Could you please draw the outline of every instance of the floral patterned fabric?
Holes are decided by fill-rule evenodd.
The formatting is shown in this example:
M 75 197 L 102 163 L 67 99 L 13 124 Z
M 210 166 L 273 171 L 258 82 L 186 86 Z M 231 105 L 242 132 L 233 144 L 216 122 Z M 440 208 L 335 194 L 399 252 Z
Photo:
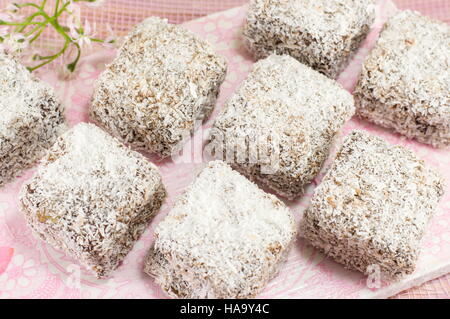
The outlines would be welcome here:
M 152 243 L 154 228 L 170 209 L 174 200 L 184 189 L 203 165 L 198 155 L 189 153 L 188 157 L 175 163 L 171 160 L 155 161 L 162 173 L 169 195 L 165 204 L 131 252 L 110 279 L 98 280 L 81 269 L 81 285 L 74 285 L 72 279 L 77 270 L 75 261 L 33 236 L 18 208 L 18 193 L 22 184 L 31 176 L 35 169 L 29 170 L 20 178 L 0 189 L 0 298 L 164 298 L 163 293 L 153 280 L 142 272 L 143 259 Z M 340 265 L 328 259 L 301 240 L 297 241 L 280 273 L 269 284 L 260 297 L 267 298 L 321 298 L 340 297 L 347 298 L 386 297 L 444 274 L 450 272 L 450 169 L 450 154 L 448 150 L 439 150 L 406 139 L 389 131 L 354 118 L 347 123 L 338 142 L 352 129 L 363 129 L 382 137 L 392 143 L 406 146 L 443 174 L 448 183 L 445 195 L 423 241 L 422 251 L 416 272 L 400 282 L 390 285 L 385 284 L 379 289 L 369 289 L 365 277 L 359 273 L 346 270 Z M 245 7 L 240 7 L 189 22 L 185 26 L 214 44 L 218 52 L 227 58 L 229 65 L 227 77 L 223 85 L 217 106 L 210 120 L 193 136 L 193 140 L 200 141 L 206 139 L 207 131 L 224 102 L 246 76 L 254 61 L 241 45 L 240 34 L 245 15 Z M 89 120 L 87 113 L 94 81 L 104 67 L 115 55 L 114 50 L 101 50 L 83 59 L 77 78 L 71 81 L 60 81 L 56 72 L 47 70 L 39 76 L 54 86 L 67 107 L 67 115 L 70 125 Z M 352 91 L 363 59 L 375 42 L 380 28 L 385 18 L 396 10 L 390 1 L 380 1 L 378 17 L 373 29 L 349 67 L 342 74 L 338 81 Z M 324 169 L 307 190 L 305 196 L 289 204 L 298 220 L 307 205 L 315 186 L 319 183 L 324 173 Z M 415 296 L 412 291 L 400 295 L 400 297 Z M 449 297 L 446 292 L 433 297 Z

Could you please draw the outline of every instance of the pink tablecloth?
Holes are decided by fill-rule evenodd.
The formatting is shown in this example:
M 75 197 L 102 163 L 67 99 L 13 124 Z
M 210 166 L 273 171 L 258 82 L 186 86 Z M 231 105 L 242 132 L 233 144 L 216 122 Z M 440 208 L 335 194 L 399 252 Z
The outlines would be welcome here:
M 161 214 L 156 217 L 151 226 L 116 273 L 113 279 L 106 281 L 95 280 L 87 274 L 83 274 L 83 289 L 75 289 L 67 285 L 68 268 L 73 261 L 32 236 L 16 206 L 18 188 L 30 176 L 30 172 L 0 192 L 0 298 L 13 297 L 162 297 L 161 292 L 150 279 L 141 274 L 142 259 L 152 240 L 152 230 L 169 209 L 175 195 L 180 193 L 192 177 L 194 165 L 179 165 L 175 167 L 173 163 L 161 162 L 160 166 L 170 193 L 170 197 Z M 444 259 L 450 260 L 450 216 L 449 189 L 424 243 L 424 251 L 416 276 L 404 284 L 378 291 L 368 290 L 364 284 L 364 278 L 356 273 L 344 271 L 340 265 L 335 264 L 309 248 L 301 241 L 291 254 L 287 263 L 280 275 L 270 284 L 261 297 L 366 297 L 389 296 L 405 287 L 409 287 L 448 269 Z M 102 34 L 105 23 L 110 22 L 120 35 L 129 30 L 130 26 L 152 14 L 168 17 L 172 22 L 180 22 L 244 2 L 240 0 L 208 1 L 183 1 L 179 0 L 159 1 L 139 1 L 109 0 L 105 7 L 85 12 L 87 16 L 98 22 L 98 32 Z M 246 75 L 252 61 L 243 49 L 239 40 L 239 29 L 243 21 L 244 9 L 240 8 L 204 18 L 187 24 L 188 28 L 200 34 L 216 45 L 218 51 L 226 56 L 230 64 L 230 69 L 219 100 L 218 108 Z M 113 56 L 113 52 L 107 51 L 87 57 L 82 65 L 79 77 L 73 82 L 59 82 L 54 72 L 45 73 L 45 79 L 55 85 L 68 107 L 68 116 L 71 124 L 87 120 L 86 109 L 92 90 L 92 82 L 97 76 L 105 61 Z M 450 162 L 448 151 L 440 151 L 412 142 L 406 141 L 398 136 L 381 129 L 353 119 L 345 128 L 345 133 L 354 128 L 366 129 L 391 141 L 411 148 L 446 175 L 446 179 L 450 180 L 448 169 Z M 444 276 L 420 287 L 398 294 L 398 298 L 425 297 L 437 297 L 448 298 L 450 294 L 449 276 Z M 399 6 L 418 9 L 428 14 L 448 21 L 450 2 L 445 0 L 419 1 L 397 0 Z M 352 65 L 339 80 L 348 88 L 352 87 L 361 61 L 376 38 L 376 29 Z M 311 186 L 304 198 L 292 205 L 296 215 L 300 214 L 313 190 Z M 0 0 L 0 5 L 6 1 Z

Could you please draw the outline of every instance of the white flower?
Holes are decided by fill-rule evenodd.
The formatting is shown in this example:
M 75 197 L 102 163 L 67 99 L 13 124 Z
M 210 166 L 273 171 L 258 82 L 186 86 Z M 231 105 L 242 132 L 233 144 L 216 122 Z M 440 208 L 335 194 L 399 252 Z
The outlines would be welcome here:
M 117 37 L 114 31 L 109 23 L 106 26 L 108 34 L 108 37 L 104 40 L 102 44 L 107 47 L 115 47 L 116 41 L 117 41 Z
M 0 13 L 0 20 L 8 21 L 9 22 L 22 20 L 25 17 L 22 15 L 18 14 L 19 10 L 19 7 L 14 3 L 9 3 L 2 11 L 5 13 Z
M 12 13 L 14 13 L 18 12 L 19 9 L 17 5 L 15 4 L 17 3 L 10 3 L 6 6 L 5 11 Z
M 17 53 L 21 52 L 26 48 L 28 47 L 29 43 L 29 38 L 27 38 L 23 35 L 18 33 L 9 33 L 4 36 L 2 36 L 3 38 L 3 42 L 1 43 L 2 49 L 10 53 Z
M 69 16 L 67 22 L 69 29 L 71 24 L 72 25 L 77 27 L 81 27 L 81 10 L 80 6 L 72 2 L 67 6 L 66 11 Z
M 85 2 L 83 3 L 87 6 L 92 7 L 98 7 L 104 4 L 105 0 L 90 0 L 92 1 Z
M 78 33 L 78 31 L 76 31 L 82 27 L 81 22 L 76 16 L 72 15 L 70 15 L 67 19 L 66 23 L 68 28 L 69 28 L 70 33 Z
M 92 28 L 91 27 L 91 23 L 87 20 L 86 19 L 83 27 L 76 28 L 74 23 L 70 24 L 69 23 L 70 35 L 73 41 L 79 44 L 81 48 L 86 44 L 86 45 L 90 45 L 91 44 L 91 40 L 90 38 L 95 36 L 96 23 L 95 25 L 95 22 Z
M 0 37 L 4 37 L 8 35 L 9 33 L 9 26 L 0 26 Z
M 33 278 L 37 273 L 35 266 L 35 261 L 32 259 L 25 260 L 24 255 L 17 254 L 13 258 L 8 266 L 7 270 L 0 276 L 0 290 L 10 291 L 16 288 L 27 287 L 31 282 Z
M 76 4 L 71 1 L 70 1 L 69 5 L 67 5 L 66 9 L 65 9 L 67 13 L 71 15 L 75 15 L 79 17 L 81 13 L 81 9 L 79 5 Z
M 11 15 L 10 15 L 6 13 L 1 13 L 0 11 L 0 21 L 8 22 L 12 22 L 12 20 Z

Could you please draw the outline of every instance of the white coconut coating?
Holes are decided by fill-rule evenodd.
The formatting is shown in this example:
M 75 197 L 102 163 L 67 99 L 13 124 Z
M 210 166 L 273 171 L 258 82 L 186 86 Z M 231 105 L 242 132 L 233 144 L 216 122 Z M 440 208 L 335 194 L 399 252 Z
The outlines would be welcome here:
M 429 168 L 410 151 L 400 146 L 391 146 L 381 138 L 370 135 L 363 131 L 355 130 L 347 136 L 334 162 L 321 183 L 315 190 L 310 206 L 305 212 L 301 225 L 300 235 L 306 238 L 312 245 L 348 268 L 353 269 L 369 274 L 378 268 L 382 280 L 395 280 L 413 272 L 420 252 L 420 244 L 428 223 L 435 212 L 438 203 L 444 192 L 443 180 L 435 170 Z
M 91 108 L 91 117 L 101 126 L 113 135 L 135 148 L 165 157 L 174 154 L 182 148 L 183 142 L 202 120 L 208 118 L 214 108 L 219 89 L 226 75 L 226 60 L 215 53 L 211 45 L 179 26 L 173 25 L 156 17 L 151 17 L 136 26 L 126 38 L 116 58 L 101 75 L 97 82 Z
M 263 58 L 273 53 L 291 55 L 303 63 L 332 78 L 336 78 L 358 48 L 360 43 L 366 36 L 375 17 L 375 8 L 373 0 L 251 0 L 243 33 L 245 46 L 258 58 Z
M 134 243 L 145 229 L 152 216 L 158 211 L 166 194 L 157 168 L 139 153 L 132 151 L 94 125 L 83 123 L 76 126 L 61 136 L 42 160 L 35 176 L 22 187 L 20 203 L 28 223 L 35 233 L 47 242 L 76 260 L 99 278 L 107 277 L 119 264 L 131 249 Z
M 399 133 L 435 147 L 445 147 L 450 146 L 450 27 L 445 23 L 422 16 L 418 12 L 408 11 L 402 11 L 390 19 L 384 26 L 377 44 L 366 59 L 354 94 L 357 105 L 357 114 L 363 118 L 384 127 L 390 128 Z
M 28 168 L 34 164 L 56 140 L 57 136 L 61 134 L 66 128 L 64 116 L 64 109 L 51 87 L 31 75 L 29 71 L 12 57 L 0 52 L 0 187 L 22 173 L 24 169 Z
M 305 186 L 316 176 L 328 155 L 335 135 L 354 113 L 354 104 L 352 96 L 335 81 L 302 64 L 290 56 L 273 55 L 257 62 L 246 79 L 228 101 L 217 118 L 211 131 L 209 148 L 216 158 L 225 160 L 249 178 L 257 181 L 281 195 L 291 199 L 301 195 Z
M 221 161 L 213 161 L 205 168 L 177 201 L 168 215 L 157 227 L 155 231 L 156 240 L 147 257 L 144 271 L 154 277 L 156 281 L 169 296 L 181 298 L 246 298 L 253 297 L 262 291 L 268 282 L 277 272 L 295 237 L 296 232 L 295 220 L 289 209 L 277 197 L 265 193 L 254 184 Z

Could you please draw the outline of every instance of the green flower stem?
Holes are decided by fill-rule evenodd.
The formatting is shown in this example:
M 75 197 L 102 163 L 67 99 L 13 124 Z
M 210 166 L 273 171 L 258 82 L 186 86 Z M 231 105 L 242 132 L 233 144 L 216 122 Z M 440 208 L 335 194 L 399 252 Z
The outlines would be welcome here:
M 93 42 L 101 43 L 105 43 L 105 41 L 101 39 L 95 38 L 91 38 L 89 39 Z
M 56 15 L 58 11 L 60 0 L 56 0 L 56 2 L 54 10 L 54 15 Z
M 40 32 L 37 32 L 35 36 L 29 40 L 29 42 L 30 44 L 34 42 L 43 32 L 45 29 L 45 27 L 43 27 L 38 31 Z
M 54 0 L 54 8 L 52 16 L 46 12 L 47 0 L 41 0 L 40 5 L 30 2 L 16 4 L 16 6 L 19 10 L 26 7 L 34 8 L 36 11 L 27 17 L 21 22 L 12 22 L 0 21 L 0 25 L 14 26 L 14 32 L 23 34 L 30 44 L 34 42 L 46 29 L 49 24 L 55 29 L 55 31 L 63 37 L 64 43 L 57 53 L 46 56 L 34 55 L 33 60 L 42 61 L 34 66 L 28 68 L 31 72 L 43 66 L 52 62 L 66 53 L 68 49 L 71 45 L 75 46 L 77 51 L 75 59 L 71 63 L 67 64 L 67 68 L 72 72 L 74 71 L 81 57 L 81 46 L 77 41 L 70 36 L 71 29 L 66 26 L 60 24 L 58 20 L 68 9 L 69 3 L 89 2 L 93 2 L 96 0 L 73 0 L 72 2 L 59 0 Z M 85 36 L 85 31 L 81 25 L 75 31 L 81 36 Z M 107 41 L 97 38 L 93 37 L 89 38 L 92 42 L 103 43 Z M 112 43 L 115 41 L 109 41 L 108 42 Z M 0 37 L 0 41 L 4 40 Z M 35 19 L 39 17 L 36 21 Z
M 43 26 L 47 25 L 45 24 L 43 25 L 38 25 L 29 31 L 25 33 L 25 37 L 29 37 L 30 36 L 34 33 L 40 29 L 43 29 Z
M 62 8 L 58 11 L 57 12 L 56 10 L 55 17 L 58 17 L 65 11 L 67 7 L 70 3 L 71 2 L 68 2 L 64 4 Z M 75 0 L 74 2 L 76 2 Z M 59 1 L 58 2 L 59 4 Z
M 31 25 L 40 25 L 43 23 L 41 22 L 23 22 L 19 23 L 11 22 L 2 21 L 1 23 L 0 21 L 0 25 L 17 26 L 23 26 L 25 27 Z
M 68 47 L 70 43 L 71 42 L 66 41 L 63 47 L 59 52 L 52 56 L 44 57 L 40 57 L 41 60 L 44 59 L 48 60 L 46 61 L 45 61 L 33 67 L 28 67 L 28 70 L 31 72 L 49 63 L 50 63 L 59 57 L 65 52 Z
M 77 50 L 77 55 L 74 61 L 67 65 L 67 67 L 72 73 L 75 69 L 77 64 L 78 63 L 81 56 L 81 48 L 79 44 L 77 43 L 72 43 L 76 46 Z
M 27 7 L 27 6 L 36 8 L 37 9 L 41 10 L 41 7 L 33 3 L 20 3 L 22 4 L 17 4 L 15 5 L 19 8 Z M 56 0 L 58 1 L 60 0 Z
M 39 16 L 43 16 L 44 18 L 46 17 L 42 15 L 42 11 L 38 11 L 27 17 L 24 21 L 24 23 L 31 23 L 34 19 L 35 17 Z M 16 32 L 23 32 L 27 25 L 20 26 L 22 27 L 17 28 Z
M 58 57 L 60 53 L 62 54 L 66 48 L 64 47 L 60 49 L 61 50 L 56 53 L 56 54 L 48 56 L 37 56 L 37 59 L 40 60 L 45 60 L 52 59 Z M 70 43 L 68 42 L 67 42 L 66 42 L 67 44 L 67 48 Z

